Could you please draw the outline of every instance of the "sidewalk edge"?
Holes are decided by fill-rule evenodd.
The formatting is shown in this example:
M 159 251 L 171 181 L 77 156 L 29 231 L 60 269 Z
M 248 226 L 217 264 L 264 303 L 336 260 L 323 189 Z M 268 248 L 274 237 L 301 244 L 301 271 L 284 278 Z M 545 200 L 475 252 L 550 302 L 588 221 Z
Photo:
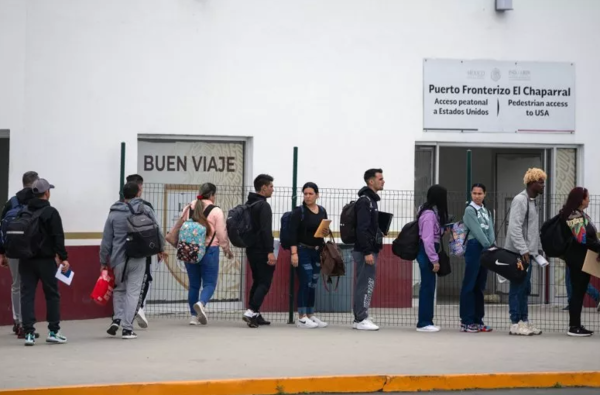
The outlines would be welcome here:
M 485 374 L 431 375 L 374 375 L 307 377 L 216 380 L 120 384 L 0 390 L 0 395 L 74 395 L 84 393 L 88 395 L 99 395 L 109 393 L 113 395 L 160 395 L 164 394 L 193 395 L 200 393 L 219 395 L 244 395 L 248 394 L 267 395 L 318 393 L 395 392 L 443 391 L 485 389 L 587 387 L 600 388 L 600 371 L 583 372 L 513 373 Z

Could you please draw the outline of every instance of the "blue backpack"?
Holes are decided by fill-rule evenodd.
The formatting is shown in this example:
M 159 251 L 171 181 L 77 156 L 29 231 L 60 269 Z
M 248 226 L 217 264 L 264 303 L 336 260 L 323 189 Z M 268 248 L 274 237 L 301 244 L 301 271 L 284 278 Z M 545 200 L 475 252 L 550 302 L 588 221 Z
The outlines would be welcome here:
M 6 243 L 6 236 L 9 224 L 14 220 L 25 207 L 21 204 L 16 196 L 13 196 L 10 200 L 11 208 L 7 211 L 5 216 L 1 221 L 1 241 L 4 246 Z
M 281 218 L 280 239 L 280 244 L 284 250 L 289 250 L 291 247 L 292 238 L 290 225 L 291 223 L 291 218 L 294 210 L 292 210 L 283 214 Z M 301 212 L 301 221 L 304 220 L 304 205 L 300 206 Z

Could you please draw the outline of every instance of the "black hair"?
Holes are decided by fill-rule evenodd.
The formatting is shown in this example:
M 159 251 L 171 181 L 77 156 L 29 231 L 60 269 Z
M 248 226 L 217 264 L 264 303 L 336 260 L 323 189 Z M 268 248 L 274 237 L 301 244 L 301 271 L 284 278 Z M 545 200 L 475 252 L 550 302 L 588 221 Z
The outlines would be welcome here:
M 315 183 L 311 182 L 306 182 L 302 188 L 303 193 L 307 188 L 311 188 L 314 190 L 315 194 L 319 194 L 319 189 L 317 185 Z
M 379 169 L 372 168 L 374 169 L 372 169 L 367 170 L 364 174 L 364 180 L 368 185 L 369 180 L 370 180 L 375 177 L 377 173 L 383 173 L 383 170 L 379 168 Z
M 136 184 L 141 185 L 144 183 L 144 180 L 142 176 L 138 174 L 134 174 L 127 176 L 126 181 L 127 183 L 131 182 L 135 182 Z
M 217 191 L 217 186 L 211 183 L 205 183 L 200 186 L 199 191 L 199 196 L 202 196 L 202 199 L 208 199 L 215 195 Z
M 137 197 L 138 194 L 140 189 L 138 184 L 135 182 L 128 182 L 124 185 L 123 190 L 123 195 L 124 199 L 129 200 L 133 199 L 133 198 Z
M 433 185 L 428 189 L 427 196 L 427 201 L 421 208 L 419 215 L 426 210 L 432 210 L 436 207 L 441 226 L 448 223 L 448 216 L 447 193 L 447 189 L 440 185 Z
M 24 187 L 30 187 L 33 183 L 35 181 L 39 179 L 39 176 L 37 172 L 33 171 L 29 171 L 25 173 L 24 172 L 22 179 L 23 188 Z
M 481 188 L 484 194 L 488 193 L 487 192 L 485 185 L 481 183 L 474 183 L 471 188 L 471 192 L 476 188 Z M 482 202 L 482 206 L 486 207 L 485 206 L 485 198 Z
M 260 174 L 255 178 L 254 183 L 254 188 L 256 192 L 260 192 L 263 186 L 267 186 L 271 184 L 274 180 L 275 179 L 271 176 L 266 174 Z
M 486 188 L 484 184 L 480 183 L 474 183 L 471 188 L 471 190 L 472 192 L 474 188 L 481 188 L 485 194 L 486 192 Z

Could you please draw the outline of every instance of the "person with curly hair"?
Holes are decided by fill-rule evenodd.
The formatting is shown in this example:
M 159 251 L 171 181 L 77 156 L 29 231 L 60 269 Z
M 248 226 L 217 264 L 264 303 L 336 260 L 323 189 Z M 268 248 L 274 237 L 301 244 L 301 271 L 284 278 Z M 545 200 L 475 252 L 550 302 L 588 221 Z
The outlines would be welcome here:
M 526 280 L 519 284 L 511 281 L 509 295 L 509 308 L 511 323 L 510 334 L 524 336 L 539 335 L 543 332 L 531 324 L 528 319 L 528 297 L 531 292 L 531 258 L 543 254 L 541 247 L 540 234 L 539 213 L 536 198 L 543 194 L 547 175 L 543 170 L 536 168 L 529 168 L 524 177 L 524 182 L 526 189 L 515 197 L 511 204 L 509 220 L 505 249 L 521 255 L 524 262 L 528 263 Z

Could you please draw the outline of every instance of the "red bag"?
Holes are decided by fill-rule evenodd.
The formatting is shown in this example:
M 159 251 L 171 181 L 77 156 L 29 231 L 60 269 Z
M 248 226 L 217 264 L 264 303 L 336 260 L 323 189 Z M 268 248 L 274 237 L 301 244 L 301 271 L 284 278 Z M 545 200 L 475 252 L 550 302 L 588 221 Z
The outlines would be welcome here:
M 109 268 L 108 270 L 104 270 L 102 271 L 90 296 L 98 305 L 102 306 L 106 305 L 112 296 L 115 283 L 115 279 L 113 271 Z

